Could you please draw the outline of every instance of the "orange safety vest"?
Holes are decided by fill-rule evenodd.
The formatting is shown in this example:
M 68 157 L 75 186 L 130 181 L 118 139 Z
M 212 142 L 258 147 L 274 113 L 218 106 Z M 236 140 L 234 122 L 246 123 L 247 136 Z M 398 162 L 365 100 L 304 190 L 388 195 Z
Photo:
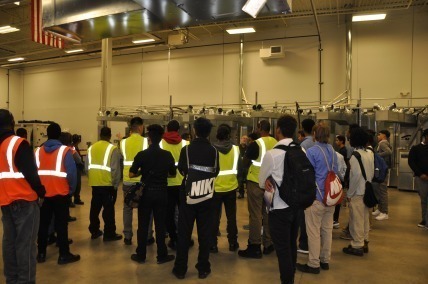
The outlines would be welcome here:
M 12 135 L 3 141 L 0 146 L 0 206 L 6 206 L 17 200 L 35 201 L 38 198 L 36 192 L 31 187 L 21 172 L 19 172 L 14 163 L 16 152 L 19 146 L 25 139 Z
M 36 150 L 36 162 L 39 170 L 38 173 L 40 177 L 42 183 L 45 187 L 46 191 L 45 197 L 50 197 L 58 195 L 64 196 L 69 194 L 69 185 L 67 179 L 66 180 L 67 175 L 64 164 L 64 160 L 66 155 L 68 151 L 72 151 L 69 147 L 65 146 L 61 146 L 53 152 L 47 153 L 43 146 Z

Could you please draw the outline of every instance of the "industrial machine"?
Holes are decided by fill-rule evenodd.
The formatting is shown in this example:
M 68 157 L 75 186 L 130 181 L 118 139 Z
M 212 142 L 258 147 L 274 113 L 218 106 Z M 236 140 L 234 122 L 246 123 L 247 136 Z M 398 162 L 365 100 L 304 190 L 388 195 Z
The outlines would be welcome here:
M 25 128 L 27 131 L 27 139 L 32 147 L 34 148 L 39 147 L 46 141 L 47 141 L 47 127 L 49 126 L 50 122 L 38 121 L 35 120 L 31 121 L 18 121 L 18 122 L 15 126 L 15 131 L 19 128 Z

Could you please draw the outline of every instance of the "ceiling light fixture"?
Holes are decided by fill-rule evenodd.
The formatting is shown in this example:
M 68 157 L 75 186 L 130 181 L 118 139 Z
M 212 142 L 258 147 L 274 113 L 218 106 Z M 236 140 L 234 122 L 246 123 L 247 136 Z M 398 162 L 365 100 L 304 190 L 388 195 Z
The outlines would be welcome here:
M 8 59 L 9 62 L 13 62 L 22 61 L 25 59 L 21 57 L 17 57 L 19 58 L 14 58 Z
M 230 34 L 237 34 L 252 33 L 256 32 L 254 28 L 252 27 L 247 27 L 243 28 L 237 28 L 227 29 L 226 31 Z
M 256 18 L 259 13 L 264 6 L 266 4 L 267 0 L 248 0 L 243 7 L 242 10 L 254 18 Z
M 4 26 L 0 27 L 0 34 L 4 34 L 14 32 L 21 30 L 20 29 L 10 26 Z
M 20 2 L 18 1 L 16 2 L 14 2 L 14 4 L 19 6 L 20 4 Z
M 75 53 L 84 51 L 84 50 L 80 48 L 78 49 L 73 49 L 65 50 L 66 53 Z
M 354 15 L 352 18 L 352 22 L 369 21 L 380 20 L 384 20 L 386 17 L 386 13 L 382 13 L 380 14 L 374 14 L 358 15 Z
M 131 41 L 135 44 L 139 44 L 153 42 L 155 41 L 155 39 L 151 39 L 152 38 L 148 39 L 139 39 L 133 40 Z

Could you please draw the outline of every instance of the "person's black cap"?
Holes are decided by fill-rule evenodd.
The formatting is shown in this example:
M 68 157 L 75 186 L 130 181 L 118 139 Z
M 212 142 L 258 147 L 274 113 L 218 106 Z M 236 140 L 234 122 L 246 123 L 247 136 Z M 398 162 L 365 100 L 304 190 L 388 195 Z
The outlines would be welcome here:
M 382 134 L 384 134 L 388 139 L 390 136 L 390 132 L 387 130 L 382 130 L 378 132 Z

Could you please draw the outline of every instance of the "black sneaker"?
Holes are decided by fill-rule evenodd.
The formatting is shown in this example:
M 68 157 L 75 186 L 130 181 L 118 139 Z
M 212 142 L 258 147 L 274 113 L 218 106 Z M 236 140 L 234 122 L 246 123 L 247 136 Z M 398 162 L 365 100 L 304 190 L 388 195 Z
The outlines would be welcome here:
M 363 248 L 354 248 L 350 245 L 347 247 L 343 248 L 343 252 L 346 254 L 358 256 L 361 256 L 361 258 L 364 254 Z
M 137 254 L 132 254 L 131 256 L 131 260 L 135 261 L 136 262 L 141 264 L 146 262 L 145 261 L 146 259 L 141 256 Z
M 271 245 L 267 247 L 264 247 L 263 252 L 264 255 L 268 255 L 272 253 L 274 251 L 274 247 L 275 246 Z
M 77 218 L 75 217 L 69 216 L 67 221 L 69 222 L 73 222 L 77 220 Z
M 210 271 L 199 271 L 198 275 L 199 279 L 204 279 L 208 277 L 208 275 L 212 272 Z
M 177 279 L 181 279 L 180 280 L 185 278 L 185 273 L 179 273 L 175 268 L 175 266 L 172 271 L 172 272 L 176 277 Z
M 120 240 L 122 239 L 122 235 L 118 234 L 113 234 L 115 235 L 107 236 L 104 235 L 103 240 L 105 242 L 115 241 Z
M 155 238 L 153 237 L 147 240 L 147 245 L 146 243 L 147 246 L 151 245 L 155 243 Z
M 70 202 L 69 207 L 71 208 L 75 208 L 76 207 L 75 204 L 76 203 Z
M 44 263 L 46 260 L 46 253 L 38 253 L 37 256 L 37 262 L 40 263 Z
M 370 243 L 368 241 L 364 241 L 363 251 L 364 253 L 368 253 L 369 251 L 368 243 Z
M 61 265 L 62 265 L 79 261 L 80 259 L 80 255 L 76 254 L 77 255 L 74 255 L 70 253 L 69 253 L 65 255 L 60 255 L 58 259 L 58 264 Z
M 238 251 L 238 255 L 241 257 L 248 258 L 261 259 L 262 257 L 262 252 L 260 246 L 261 245 L 253 245 L 249 244 L 246 250 L 240 250 Z
M 237 250 L 239 247 L 239 243 L 236 242 L 236 243 L 229 244 L 229 251 L 233 251 L 233 252 Z
M 218 248 L 215 244 L 215 246 L 210 247 L 210 253 L 218 253 Z
M 157 260 L 157 264 L 163 264 L 171 261 L 175 259 L 175 256 L 173 255 L 167 255 L 167 256 L 160 258 Z
M 239 193 L 238 197 L 237 198 L 239 199 L 243 199 L 244 198 L 244 194 L 243 193 Z
M 311 267 L 306 264 L 304 264 L 296 263 L 296 269 L 304 273 L 319 274 L 320 272 L 320 268 L 315 268 Z
M 176 241 L 170 239 L 167 245 L 167 246 L 173 250 L 176 250 Z
M 84 205 L 84 202 L 81 200 L 75 200 L 74 203 L 76 205 Z
M 132 239 L 130 239 L 124 238 L 124 244 L 127 245 L 132 245 Z
M 91 234 L 91 239 L 93 239 L 93 240 L 98 238 L 103 235 L 103 231 L 99 230 L 96 232 Z
M 329 270 L 329 263 L 326 263 L 320 262 L 320 268 L 324 270 Z
M 417 226 L 421 228 L 425 228 L 426 226 L 426 222 L 425 221 L 421 221 Z

